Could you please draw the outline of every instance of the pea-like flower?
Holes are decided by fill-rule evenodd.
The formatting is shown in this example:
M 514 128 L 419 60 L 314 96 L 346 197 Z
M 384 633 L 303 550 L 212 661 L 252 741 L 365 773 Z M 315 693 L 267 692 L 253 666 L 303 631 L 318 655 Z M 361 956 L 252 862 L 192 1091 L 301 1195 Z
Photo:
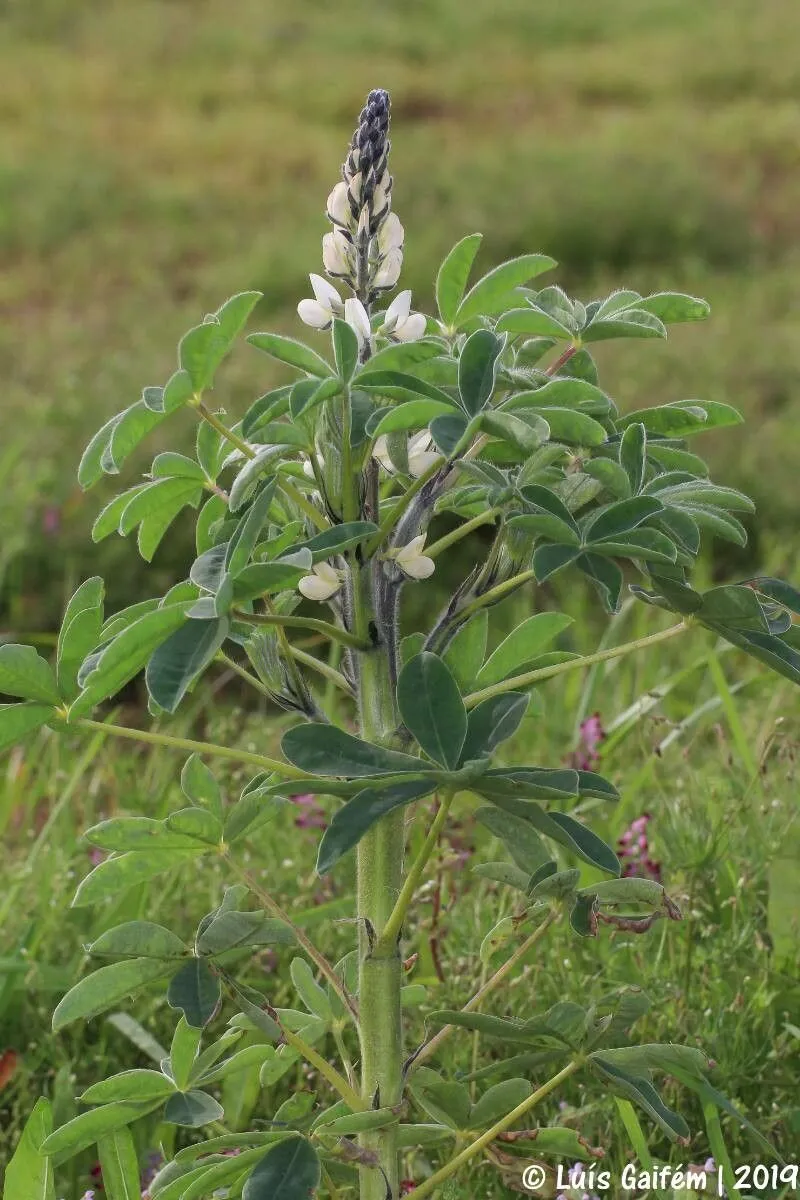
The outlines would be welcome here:
M 435 564 L 433 560 L 422 553 L 425 545 L 426 535 L 422 534 L 412 539 L 405 547 L 390 549 L 384 556 L 393 560 L 406 576 L 418 580 L 423 580 L 429 578 L 435 570 Z
M 314 565 L 312 569 L 313 573 L 300 579 L 297 586 L 300 593 L 308 599 L 321 602 L 329 600 L 340 590 L 343 581 L 342 574 L 327 562 L 323 561 Z
M 372 332 L 369 315 L 361 301 L 356 298 L 348 298 L 344 304 L 344 317 L 346 321 L 354 331 L 358 340 L 359 350 L 370 341 Z
M 426 327 L 426 317 L 420 313 L 411 313 L 410 308 L 412 294 L 410 290 L 404 290 L 398 294 L 388 307 L 379 331 L 383 335 L 397 341 L 406 342 L 417 340 L 424 335 Z
M 408 447 L 407 452 L 408 458 L 409 474 L 415 478 L 424 474 L 440 457 L 439 453 L 432 449 L 433 443 L 430 433 L 426 429 L 408 439 Z M 388 447 L 388 440 L 385 435 L 381 435 L 376 439 L 373 451 L 373 456 L 384 468 L 387 472 L 393 473 L 396 469 L 389 454 Z
M 335 315 L 340 317 L 344 310 L 344 304 L 337 290 L 327 280 L 312 272 L 309 276 L 314 293 L 315 299 L 304 299 L 300 301 L 297 307 L 298 314 L 305 324 L 320 330 L 329 328 Z

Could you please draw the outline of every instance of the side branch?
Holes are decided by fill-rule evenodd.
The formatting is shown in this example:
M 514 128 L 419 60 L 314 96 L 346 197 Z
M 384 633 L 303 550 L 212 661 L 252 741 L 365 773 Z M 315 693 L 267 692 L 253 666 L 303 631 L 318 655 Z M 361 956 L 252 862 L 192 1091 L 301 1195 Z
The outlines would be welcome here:
M 118 737 L 150 745 L 155 745 L 248 763 L 261 769 L 280 774 L 288 779 L 303 778 L 306 773 L 290 764 L 241 749 L 227 747 L 212 743 L 170 735 L 119 726 L 108 722 L 96 721 L 90 718 L 80 718 L 70 724 L 75 727 L 95 730 Z
M 472 708 L 486 699 L 533 684 L 542 680 L 599 663 L 616 659 L 638 650 L 660 643 L 686 631 L 689 625 L 683 621 L 678 624 L 656 633 L 602 651 L 565 662 L 513 676 L 493 685 L 467 695 L 464 700 L 467 709 Z

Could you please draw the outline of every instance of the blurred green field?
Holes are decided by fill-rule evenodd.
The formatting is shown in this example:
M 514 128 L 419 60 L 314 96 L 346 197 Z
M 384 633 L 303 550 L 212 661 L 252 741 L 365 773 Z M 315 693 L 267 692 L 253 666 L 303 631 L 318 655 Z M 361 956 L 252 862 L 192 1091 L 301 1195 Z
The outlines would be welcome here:
M 647 293 L 665 284 L 706 296 L 713 304 L 710 324 L 678 333 L 667 347 L 615 346 L 606 385 L 623 407 L 668 398 L 723 399 L 743 407 L 750 424 L 710 448 L 717 475 L 756 496 L 769 542 L 779 542 L 797 519 L 796 475 L 800 462 L 800 338 L 798 334 L 800 166 L 800 7 L 788 0 L 700 5 L 691 0 L 579 0 L 558 8 L 517 0 L 407 0 L 402 6 L 239 0 L 234 9 L 218 0 L 143 0 L 135 5 L 91 0 L 10 0 L 0 8 L 0 366 L 3 382 L 0 464 L 4 481 L 0 567 L 3 623 L 30 628 L 52 626 L 70 584 L 99 568 L 113 581 L 117 601 L 143 594 L 141 570 L 116 542 L 92 550 L 85 535 L 103 497 L 80 495 L 74 471 L 84 441 L 105 418 L 171 372 L 177 336 L 234 291 L 256 286 L 266 293 L 255 321 L 291 330 L 307 271 L 318 268 L 324 206 L 365 93 L 374 85 L 393 91 L 396 206 L 407 228 L 406 284 L 428 302 L 434 265 L 458 237 L 480 228 L 485 234 L 484 265 L 526 250 L 546 250 L 562 263 L 559 279 L 585 296 L 620 283 Z M 221 401 L 235 409 L 273 382 L 261 356 L 243 347 L 223 375 Z M 156 560 L 166 580 L 177 550 L 168 540 Z

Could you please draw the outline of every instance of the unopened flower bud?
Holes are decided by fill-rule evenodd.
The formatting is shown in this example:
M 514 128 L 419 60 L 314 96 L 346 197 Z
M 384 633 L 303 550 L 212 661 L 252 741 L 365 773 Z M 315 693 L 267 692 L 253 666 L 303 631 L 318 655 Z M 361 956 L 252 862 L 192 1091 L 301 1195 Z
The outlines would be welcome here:
M 352 214 L 348 192 L 347 184 L 342 180 L 333 189 L 328 198 L 326 208 L 328 217 L 334 224 L 344 227 L 348 227 L 352 218 Z
M 350 244 L 344 235 L 337 229 L 325 235 L 322 240 L 323 244 L 323 262 L 326 270 L 331 276 L 344 278 L 348 278 L 352 273 L 351 251 Z

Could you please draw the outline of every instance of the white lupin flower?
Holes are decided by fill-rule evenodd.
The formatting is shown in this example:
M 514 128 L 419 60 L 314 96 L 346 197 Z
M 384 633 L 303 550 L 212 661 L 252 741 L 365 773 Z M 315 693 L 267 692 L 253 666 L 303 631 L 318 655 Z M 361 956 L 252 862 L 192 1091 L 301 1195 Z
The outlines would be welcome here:
M 326 271 L 333 276 L 348 277 L 351 273 L 350 244 L 342 232 L 337 229 L 326 234 L 322 239 L 323 251 L 323 261 Z
M 388 552 L 386 557 L 391 557 L 408 577 L 419 580 L 427 579 L 432 575 L 435 569 L 435 564 L 433 560 L 422 553 L 426 539 L 426 535 L 422 534 L 412 539 L 406 546 Z
M 404 243 L 404 229 L 396 213 L 392 212 L 387 215 L 377 235 L 378 247 L 381 254 L 385 254 L 391 250 L 401 250 Z
M 342 585 L 342 578 L 340 572 L 324 561 L 314 565 L 312 569 L 313 573 L 300 579 L 297 586 L 300 593 L 308 599 L 321 602 L 329 599 L 338 592 Z
M 342 180 L 332 190 L 327 200 L 326 209 L 328 217 L 334 224 L 345 227 L 349 225 L 352 215 L 349 201 L 347 184 Z
M 399 278 L 402 266 L 403 258 L 402 250 L 398 248 L 391 248 L 385 254 L 375 274 L 373 281 L 373 286 L 378 289 L 389 289 L 394 287 Z
M 424 336 L 427 324 L 426 317 L 420 313 L 412 313 L 408 318 L 403 321 L 398 323 L 391 336 L 399 341 L 408 342 L 417 340 Z
M 432 445 L 432 437 L 426 429 L 408 439 L 408 452 L 409 474 L 415 478 L 421 476 L 441 456 L 436 452 L 430 449 Z M 392 473 L 395 469 L 388 452 L 388 441 L 386 435 L 381 435 L 376 439 L 373 451 L 373 456 L 384 468 L 387 472 Z
M 347 299 L 344 304 L 344 318 L 356 334 L 360 348 L 366 344 L 371 338 L 371 328 L 369 316 L 363 304 L 357 298 L 353 297 Z
M 410 290 L 404 290 L 397 295 L 387 309 L 384 320 L 379 332 L 399 341 L 415 341 L 424 335 L 426 327 L 426 319 L 423 314 L 411 313 L 410 308 L 412 294 Z
M 312 273 L 309 277 L 316 299 L 303 299 L 296 308 L 300 317 L 308 326 L 319 329 L 327 329 L 331 324 L 334 316 L 338 316 L 342 314 L 344 306 L 337 290 L 326 280 L 320 276 Z

